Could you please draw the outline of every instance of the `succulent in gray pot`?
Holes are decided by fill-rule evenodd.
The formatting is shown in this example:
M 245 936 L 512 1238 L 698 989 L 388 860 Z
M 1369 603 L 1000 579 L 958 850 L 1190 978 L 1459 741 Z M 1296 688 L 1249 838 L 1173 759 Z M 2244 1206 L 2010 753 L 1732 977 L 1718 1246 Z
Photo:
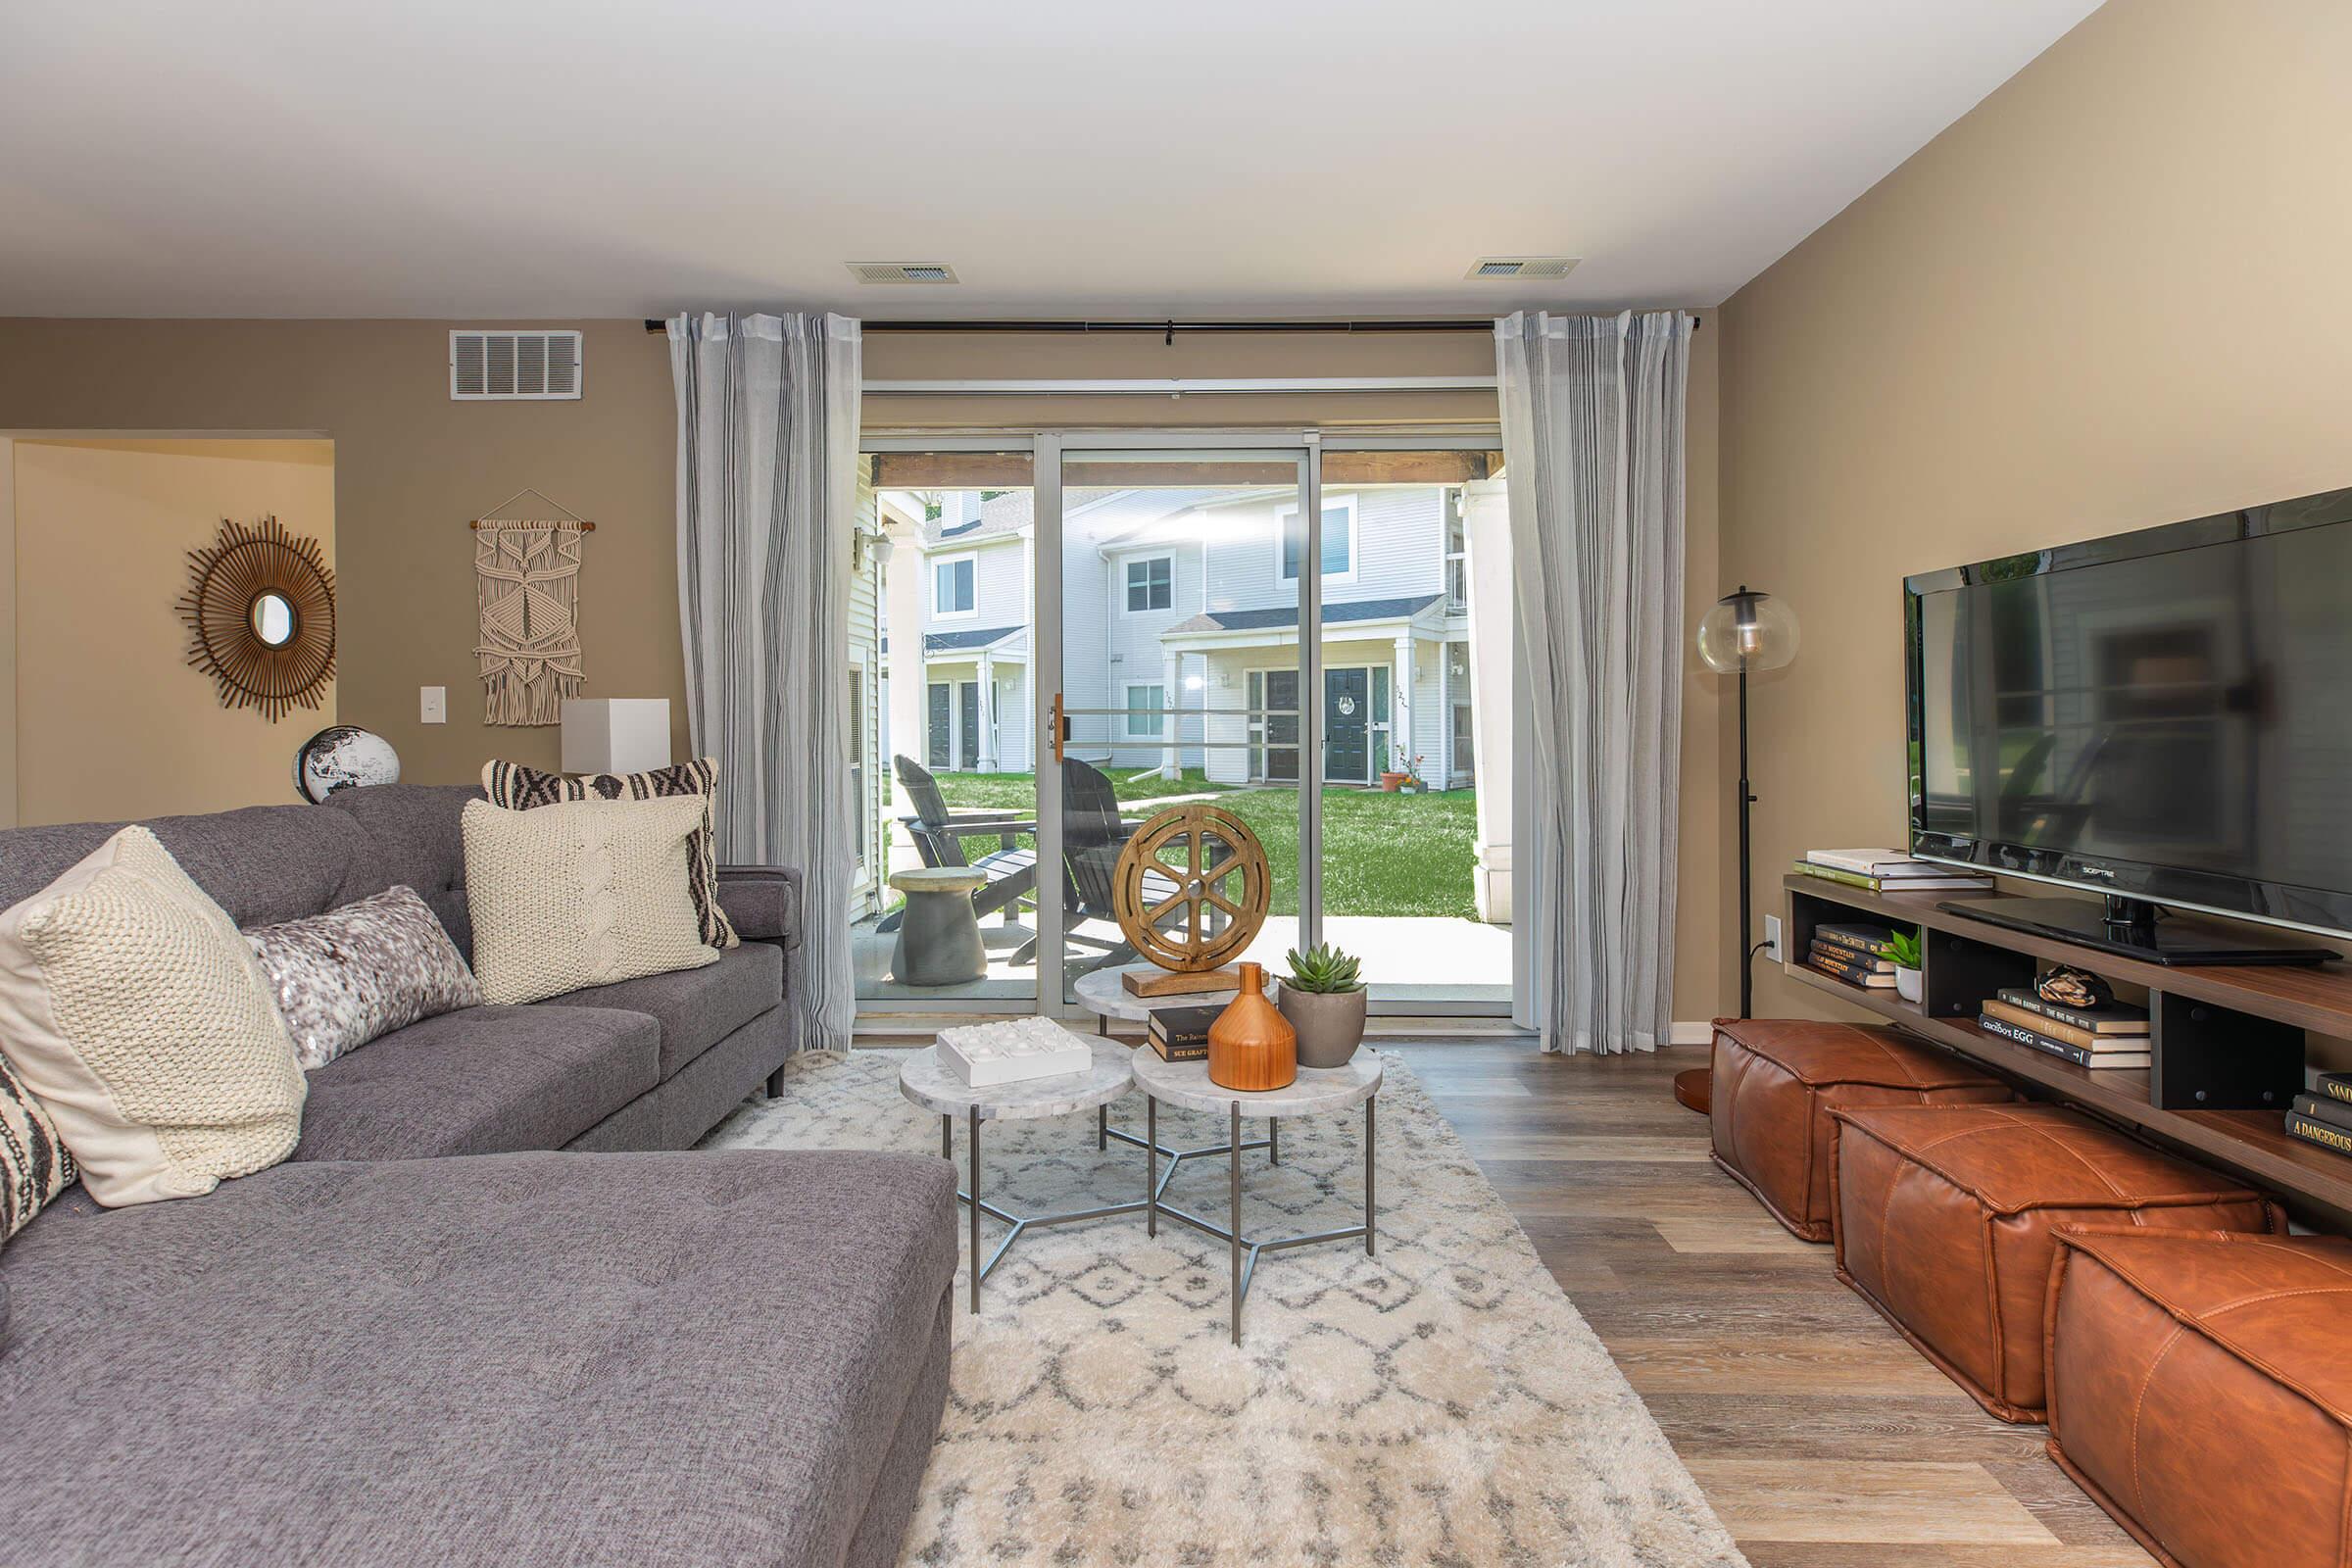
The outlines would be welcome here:
M 1329 1068 L 1348 1064 L 1360 1044 L 1365 1030 L 1367 992 L 1359 976 L 1359 960 L 1325 943 L 1303 953 L 1294 948 L 1287 956 L 1289 973 L 1281 977 L 1277 1005 L 1296 1031 L 1298 1067 Z

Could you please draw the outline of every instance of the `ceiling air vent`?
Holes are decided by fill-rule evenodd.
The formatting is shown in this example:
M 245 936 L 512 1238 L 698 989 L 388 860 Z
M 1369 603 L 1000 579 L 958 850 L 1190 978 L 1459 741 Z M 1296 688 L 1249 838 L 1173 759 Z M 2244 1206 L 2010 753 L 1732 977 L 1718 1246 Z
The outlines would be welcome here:
M 581 333 L 576 330 L 453 330 L 450 334 L 450 394 L 453 400 L 575 400 L 581 397 Z
M 937 285 L 956 284 L 958 280 L 952 267 L 940 263 L 910 264 L 851 263 L 847 266 L 861 284 L 905 284 Z
M 1565 277 L 1577 264 L 1577 259 L 1561 257 L 1490 257 L 1477 260 L 1464 275 L 1472 279 L 1556 280 Z

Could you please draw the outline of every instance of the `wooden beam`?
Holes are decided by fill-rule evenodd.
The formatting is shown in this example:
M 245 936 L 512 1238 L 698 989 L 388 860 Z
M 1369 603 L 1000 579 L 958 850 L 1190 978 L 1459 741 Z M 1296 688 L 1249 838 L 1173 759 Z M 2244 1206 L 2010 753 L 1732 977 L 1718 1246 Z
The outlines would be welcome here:
M 1089 488 L 1251 486 L 1288 485 L 1296 472 L 1289 464 L 1240 461 L 1093 461 L 1079 453 L 1065 462 L 1064 485 Z M 1034 483 L 1031 460 L 1026 453 L 891 452 L 871 455 L 876 488 L 956 489 L 1026 489 Z M 1325 453 L 1324 484 L 1457 484 L 1491 477 L 1501 469 L 1500 453 L 1468 451 L 1360 451 Z

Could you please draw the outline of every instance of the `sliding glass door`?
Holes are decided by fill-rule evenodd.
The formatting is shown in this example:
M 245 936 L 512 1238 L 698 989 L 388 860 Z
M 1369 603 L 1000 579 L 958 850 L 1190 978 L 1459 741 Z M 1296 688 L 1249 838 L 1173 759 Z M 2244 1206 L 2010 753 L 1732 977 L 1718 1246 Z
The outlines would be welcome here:
M 1025 438 L 1020 449 L 980 449 L 968 443 L 867 453 L 859 467 L 851 596 L 854 773 L 864 812 L 852 920 L 854 959 L 861 1011 L 1033 1009 L 1038 998 L 1036 722 L 1041 682 L 1035 658 L 1033 466 Z M 969 898 L 978 917 L 980 948 L 956 947 L 934 921 L 906 921 L 909 893 L 915 897 Z M 977 884 L 959 892 L 927 893 L 909 872 L 959 870 Z
M 1312 674 L 1299 634 L 1314 574 L 1301 571 L 1299 517 L 1312 484 L 1310 454 L 1300 447 L 1064 448 L 1056 550 L 1061 637 L 1059 691 L 1066 727 L 1058 747 L 1064 899 L 1062 975 L 1065 998 L 1086 974 L 1138 961 L 1138 950 L 1114 908 L 1113 873 L 1129 842 L 1168 808 L 1201 803 L 1233 813 L 1266 849 L 1270 906 L 1257 937 L 1234 956 L 1275 965 L 1301 937 L 1303 850 L 1311 840 L 1311 805 L 1303 796 L 1303 683 Z M 1190 843 L 1169 846 L 1144 875 L 1140 908 L 1165 940 L 1213 943 L 1235 920 L 1235 871 L 1195 864 Z
M 1311 431 L 1218 434 L 1127 431 L 869 441 L 860 497 L 860 588 L 871 613 L 853 628 L 853 698 L 865 712 L 852 768 L 871 796 L 857 908 L 859 1001 L 868 1013 L 1068 1009 L 1083 975 L 1138 961 L 1112 894 L 1121 851 L 1160 811 L 1209 804 L 1247 822 L 1268 854 L 1269 915 L 1243 956 L 1279 967 L 1288 949 L 1328 939 L 1357 955 L 1384 1011 L 1506 1011 L 1516 958 L 1509 899 L 1515 662 L 1504 514 L 1493 439 L 1323 438 Z M 952 979 L 903 948 L 904 898 L 891 873 L 960 865 L 977 873 L 985 972 Z M 1215 936 L 1233 918 L 1216 898 L 1147 901 L 1160 928 Z M 1152 873 L 1176 887 L 1199 879 L 1180 854 Z

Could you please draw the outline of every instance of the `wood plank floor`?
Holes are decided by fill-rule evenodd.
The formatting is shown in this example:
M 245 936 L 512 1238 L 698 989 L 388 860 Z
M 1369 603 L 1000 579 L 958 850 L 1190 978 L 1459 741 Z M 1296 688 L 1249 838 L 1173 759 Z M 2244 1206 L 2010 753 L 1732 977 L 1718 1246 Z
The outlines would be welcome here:
M 1833 1276 L 1830 1249 L 1794 1241 L 1707 1159 L 1707 1122 L 1671 1100 L 1672 1073 L 1706 1061 L 1698 1048 L 1613 1057 L 1541 1055 L 1523 1044 L 1472 1041 L 1383 1042 L 1405 1056 L 1500 1193 L 1553 1274 L 1615 1357 L 1755 1568 L 2146 1568 L 2151 1560 L 2043 1455 L 2044 1430 L 1991 1420 Z

